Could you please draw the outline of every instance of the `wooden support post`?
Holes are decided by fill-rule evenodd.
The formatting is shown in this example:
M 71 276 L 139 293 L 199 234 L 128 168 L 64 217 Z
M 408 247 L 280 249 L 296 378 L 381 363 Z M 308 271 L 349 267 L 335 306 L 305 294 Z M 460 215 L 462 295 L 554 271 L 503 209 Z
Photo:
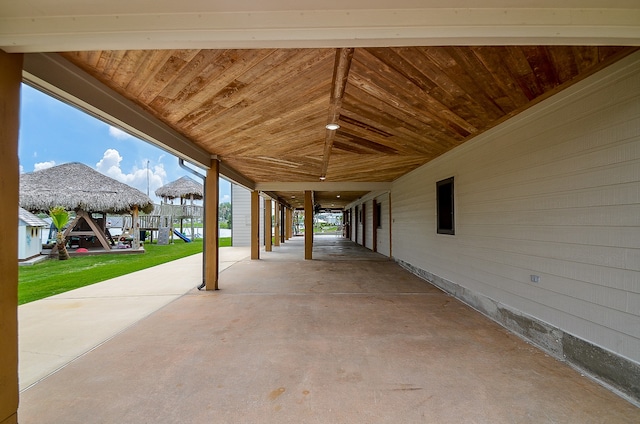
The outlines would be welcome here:
M 281 242 L 281 243 L 285 243 L 286 237 L 285 239 L 286 222 L 285 213 L 286 207 L 283 205 L 281 205 L 280 222 L 281 223 L 280 228 L 279 235 Z
M 204 232 L 205 230 L 203 255 L 204 267 L 204 280 L 206 290 L 218 290 L 219 258 L 219 231 L 218 227 L 219 213 L 219 160 L 213 159 L 210 167 L 207 172 L 205 184 L 205 192 L 204 201 L 205 215 Z
M 292 209 L 287 207 L 286 212 L 287 212 L 286 217 L 286 236 L 287 240 L 291 239 L 292 237 Z
M 0 232 L 2 239 L 0 246 L 0 270 L 2 277 L 0 288 L 0 423 L 17 424 L 17 414 L 19 393 L 18 378 L 18 324 L 17 320 L 18 304 L 18 228 L 19 180 L 18 143 L 20 104 L 20 93 L 22 78 L 23 54 L 8 54 L 0 49 L 0 156 L 2 163 L 0 170 L 0 197 L 2 201 L 0 205 Z
M 191 228 L 191 239 L 195 241 L 194 226 L 194 198 L 192 193 L 190 196 L 190 212 L 189 212 Z
M 74 235 L 74 229 L 81 219 L 84 219 L 91 229 L 92 235 L 96 237 L 101 244 L 103 248 L 107 251 L 111 250 L 111 247 L 104 233 L 100 227 L 96 224 L 90 214 L 83 210 L 78 210 L 76 213 L 76 218 L 72 222 L 67 228 L 64 233 L 65 239 L 69 237 Z M 52 250 L 52 255 L 57 250 L 57 246 L 54 245 L 54 247 Z
M 260 258 L 260 243 L 259 212 L 259 195 L 258 191 L 252 191 L 251 194 L 251 259 L 256 260 Z
M 265 251 L 270 252 L 272 251 L 272 199 L 265 199 L 264 227 L 265 239 Z
M 305 260 L 312 260 L 313 240 L 313 191 L 305 191 L 305 201 L 304 205 L 305 219 Z
M 288 226 L 289 228 L 288 214 L 289 208 L 285 206 L 283 206 L 283 226 L 282 231 L 283 237 L 282 242 L 286 242 L 288 239 Z
M 140 248 L 140 233 L 139 216 L 139 212 L 138 205 L 134 205 L 132 213 L 132 249 L 137 250 Z
M 275 221 L 274 242 L 274 246 L 280 246 L 280 212 L 281 206 L 279 202 L 275 201 Z

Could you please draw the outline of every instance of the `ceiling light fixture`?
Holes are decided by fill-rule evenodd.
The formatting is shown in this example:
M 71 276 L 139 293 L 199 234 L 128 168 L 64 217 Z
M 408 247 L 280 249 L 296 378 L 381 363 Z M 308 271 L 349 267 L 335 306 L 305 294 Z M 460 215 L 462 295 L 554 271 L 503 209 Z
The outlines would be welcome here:
M 318 178 L 322 181 L 323 181 L 327 178 L 325 176 L 321 176 Z
M 341 196 L 339 193 L 336 197 L 336 198 L 340 198 Z
M 326 125 L 326 129 L 331 130 L 331 131 L 339 129 L 341 127 L 336 123 L 330 123 Z

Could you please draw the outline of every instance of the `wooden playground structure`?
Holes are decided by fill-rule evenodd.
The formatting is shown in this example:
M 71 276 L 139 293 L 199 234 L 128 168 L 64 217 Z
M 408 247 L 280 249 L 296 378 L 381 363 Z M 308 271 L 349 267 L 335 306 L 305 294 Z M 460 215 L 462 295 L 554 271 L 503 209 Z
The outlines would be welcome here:
M 180 238 L 187 243 L 200 236 L 196 229 L 195 224 L 202 223 L 204 212 L 204 207 L 195 205 L 181 205 L 162 204 L 158 205 L 154 205 L 154 209 L 149 215 L 138 215 L 138 225 L 141 241 L 145 240 L 147 231 L 150 237 L 152 243 L 156 233 L 157 244 L 167 244 L 172 242 L 174 235 Z M 130 233 L 134 227 L 132 215 L 127 215 L 122 217 L 122 230 Z M 191 229 L 189 235 L 185 234 L 185 220 Z
M 175 205 L 163 204 L 155 205 L 151 214 L 129 215 L 107 215 L 103 213 L 88 213 L 82 210 L 77 211 L 76 215 L 64 232 L 71 247 L 90 249 L 95 253 L 99 252 L 112 253 L 142 252 L 145 250 L 134 247 L 137 234 L 140 245 L 144 244 L 148 233 L 151 243 L 156 236 L 158 244 L 169 244 L 173 242 L 173 236 L 177 236 L 187 243 L 200 236 L 197 231 L 195 225 L 202 222 L 203 214 L 203 207 L 191 205 Z M 185 234 L 185 222 L 190 225 L 189 235 Z M 55 229 L 52 228 L 49 238 L 55 238 Z M 53 248 L 50 254 L 55 254 L 57 249 Z M 138 231 L 133 230 L 138 227 Z

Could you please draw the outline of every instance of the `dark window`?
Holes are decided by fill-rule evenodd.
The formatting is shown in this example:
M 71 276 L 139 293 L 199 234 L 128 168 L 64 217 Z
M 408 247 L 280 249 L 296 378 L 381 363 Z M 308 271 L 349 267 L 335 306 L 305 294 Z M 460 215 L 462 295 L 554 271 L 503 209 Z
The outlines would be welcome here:
M 454 217 L 454 178 L 452 177 L 436 183 L 437 187 L 437 233 L 442 234 L 448 234 L 452 235 L 455 234 Z
M 376 211 L 375 209 L 376 216 L 377 228 L 382 228 L 382 224 L 381 220 L 382 216 L 382 205 L 381 203 L 377 203 L 376 206 Z

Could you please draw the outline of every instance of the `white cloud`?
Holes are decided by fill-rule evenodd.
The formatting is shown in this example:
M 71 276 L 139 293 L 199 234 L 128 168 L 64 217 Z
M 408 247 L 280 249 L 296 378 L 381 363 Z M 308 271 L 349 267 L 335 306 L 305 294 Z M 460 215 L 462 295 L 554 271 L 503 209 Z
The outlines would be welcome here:
M 109 128 L 109 135 L 119 140 L 125 140 L 123 139 L 133 138 L 133 136 L 118 128 L 111 126 Z
M 21 165 L 19 165 L 19 169 L 21 175 L 22 174 L 26 171 L 24 171 L 24 167 Z
M 129 185 L 137 189 L 146 194 L 148 186 L 151 199 L 156 199 L 155 190 L 164 185 L 167 175 L 165 170 L 163 164 L 157 164 L 147 170 L 146 166 L 147 160 L 142 161 L 146 165 L 142 168 L 134 167 L 130 173 L 126 173 L 121 169 L 120 164 L 123 158 L 116 149 L 109 149 L 104 152 L 103 157 L 96 165 L 96 169 L 100 172 L 116 180 Z
M 50 168 L 56 165 L 55 161 L 48 161 L 44 162 L 34 163 L 34 171 L 37 171 L 45 169 Z
M 230 195 L 226 194 L 224 194 L 220 199 L 220 203 L 230 202 Z

